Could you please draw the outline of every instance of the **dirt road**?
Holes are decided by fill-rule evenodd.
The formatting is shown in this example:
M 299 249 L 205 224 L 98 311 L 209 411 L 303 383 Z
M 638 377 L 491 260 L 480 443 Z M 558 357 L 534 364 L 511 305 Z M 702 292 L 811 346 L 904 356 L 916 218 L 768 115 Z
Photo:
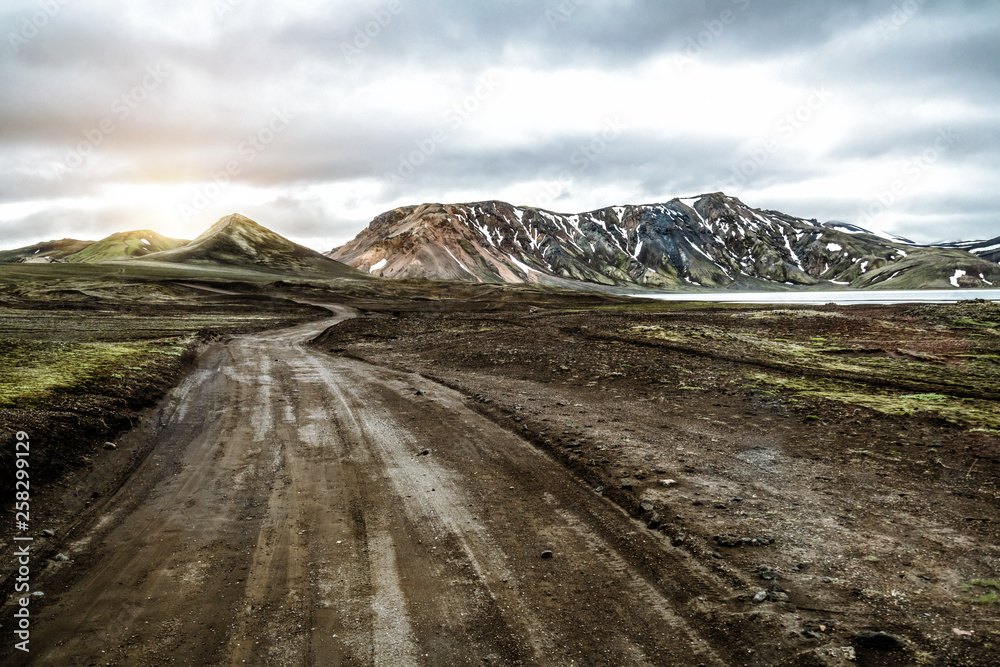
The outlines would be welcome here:
M 33 587 L 46 591 L 46 603 L 33 620 L 30 659 L 2 647 L 4 664 L 61 665 L 456 665 L 481 664 L 686 665 L 771 664 L 772 655 L 748 655 L 739 621 L 715 627 L 713 611 L 734 604 L 717 576 L 632 519 L 533 446 L 475 412 L 465 396 L 417 376 L 323 353 L 304 343 L 350 314 L 337 307 L 335 319 L 211 345 L 160 412 L 154 450 L 114 495 L 101 500 L 61 547 L 70 561 L 50 565 Z

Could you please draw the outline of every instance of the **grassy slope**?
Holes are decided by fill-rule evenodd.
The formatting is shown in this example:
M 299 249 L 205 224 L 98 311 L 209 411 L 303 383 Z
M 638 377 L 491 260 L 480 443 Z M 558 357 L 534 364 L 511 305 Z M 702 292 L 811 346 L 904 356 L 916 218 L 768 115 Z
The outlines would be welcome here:
M 101 443 L 133 425 L 141 408 L 154 404 L 176 381 L 198 343 L 208 337 L 267 329 L 321 316 L 324 311 L 263 295 L 251 295 L 275 277 L 257 272 L 135 265 L 131 262 L 120 264 L 0 264 L 0 433 L 4 438 L 21 429 L 32 432 L 34 479 L 52 478 L 66 468 L 80 465 Z M 194 279 L 236 288 L 252 296 L 238 297 L 202 292 L 169 281 Z M 11 483 L 9 450 L 0 451 L 0 491 Z
M 93 241 L 81 241 L 73 239 L 63 239 L 43 242 L 20 248 L 9 250 L 0 250 L 0 263 L 16 262 L 36 258 L 64 259 L 85 249 L 94 243 Z
M 189 242 L 185 240 L 168 238 L 150 230 L 141 230 L 114 234 L 89 246 L 81 251 L 66 258 L 70 262 L 98 262 L 129 257 L 136 257 L 156 252 L 174 249 Z

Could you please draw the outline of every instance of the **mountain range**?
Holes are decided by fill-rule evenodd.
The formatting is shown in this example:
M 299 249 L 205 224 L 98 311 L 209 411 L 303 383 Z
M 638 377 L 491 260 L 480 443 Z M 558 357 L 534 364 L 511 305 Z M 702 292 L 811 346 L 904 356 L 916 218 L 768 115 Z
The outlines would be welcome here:
M 222 218 L 194 240 L 169 239 L 149 230 L 118 233 L 96 242 L 67 239 L 45 242 L 13 250 L 0 251 L 0 262 L 58 262 L 81 263 L 132 261 L 176 264 L 245 267 L 276 273 L 314 272 L 334 277 L 355 277 L 364 275 L 318 252 L 295 243 L 244 216 L 235 213 Z
M 773 289 L 815 286 L 902 289 L 1000 286 L 1000 239 L 922 245 L 901 237 L 872 232 L 848 223 L 803 219 L 775 211 L 751 208 L 736 198 L 714 193 L 656 204 L 616 206 L 573 215 L 491 201 L 466 204 L 426 204 L 398 208 L 378 216 L 350 242 L 323 254 L 295 243 L 239 214 L 225 216 L 192 241 L 164 237 L 150 230 L 117 233 L 97 242 L 63 239 L 0 252 L 0 262 L 140 262 L 247 267 L 274 273 L 316 272 L 335 277 L 434 278 L 488 283 L 527 282 L 577 287 L 594 286 L 658 289 L 698 288 Z
M 664 289 L 696 287 L 751 289 L 780 285 L 807 286 L 827 284 L 866 288 L 988 287 L 1000 284 L 1000 239 L 925 246 L 894 235 L 877 234 L 847 223 L 807 220 L 775 211 L 751 208 L 736 198 L 716 192 L 657 204 L 617 206 L 571 215 L 494 201 L 452 205 L 428 204 L 398 208 L 378 216 L 352 241 L 327 253 L 330 257 L 375 275 L 392 278 L 429 277 L 484 282 L 534 282 L 563 284 L 567 281 Z

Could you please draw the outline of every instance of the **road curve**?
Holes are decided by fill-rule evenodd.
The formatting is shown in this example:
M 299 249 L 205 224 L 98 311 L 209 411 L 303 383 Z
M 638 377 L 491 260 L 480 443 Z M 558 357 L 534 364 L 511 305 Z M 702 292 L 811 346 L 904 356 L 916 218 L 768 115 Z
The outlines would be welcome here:
M 154 449 L 120 489 L 77 529 L 64 550 L 71 558 L 44 575 L 64 583 L 34 619 L 30 659 L 12 655 L 10 664 L 65 665 L 551 665 L 735 665 L 724 638 L 700 620 L 726 595 L 711 576 L 592 491 L 532 445 L 473 411 L 461 394 L 417 376 L 319 352 L 305 342 L 351 313 L 332 305 L 333 319 L 210 345 L 161 410 Z

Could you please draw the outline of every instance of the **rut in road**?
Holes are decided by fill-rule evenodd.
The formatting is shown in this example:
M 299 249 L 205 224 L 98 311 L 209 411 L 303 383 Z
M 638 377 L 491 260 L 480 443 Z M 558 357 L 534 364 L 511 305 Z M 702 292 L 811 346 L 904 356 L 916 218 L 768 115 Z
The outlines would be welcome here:
M 667 547 L 537 449 L 472 410 L 460 394 L 419 376 L 317 352 L 304 342 L 350 315 L 335 306 L 336 319 L 212 344 L 163 407 L 154 449 L 122 487 L 82 524 L 67 549 L 72 560 L 51 572 L 54 599 L 35 619 L 30 664 L 435 665 L 465 664 L 730 665 L 735 648 L 704 620 L 696 597 L 724 600 L 723 587 L 695 563 L 663 552 Z

